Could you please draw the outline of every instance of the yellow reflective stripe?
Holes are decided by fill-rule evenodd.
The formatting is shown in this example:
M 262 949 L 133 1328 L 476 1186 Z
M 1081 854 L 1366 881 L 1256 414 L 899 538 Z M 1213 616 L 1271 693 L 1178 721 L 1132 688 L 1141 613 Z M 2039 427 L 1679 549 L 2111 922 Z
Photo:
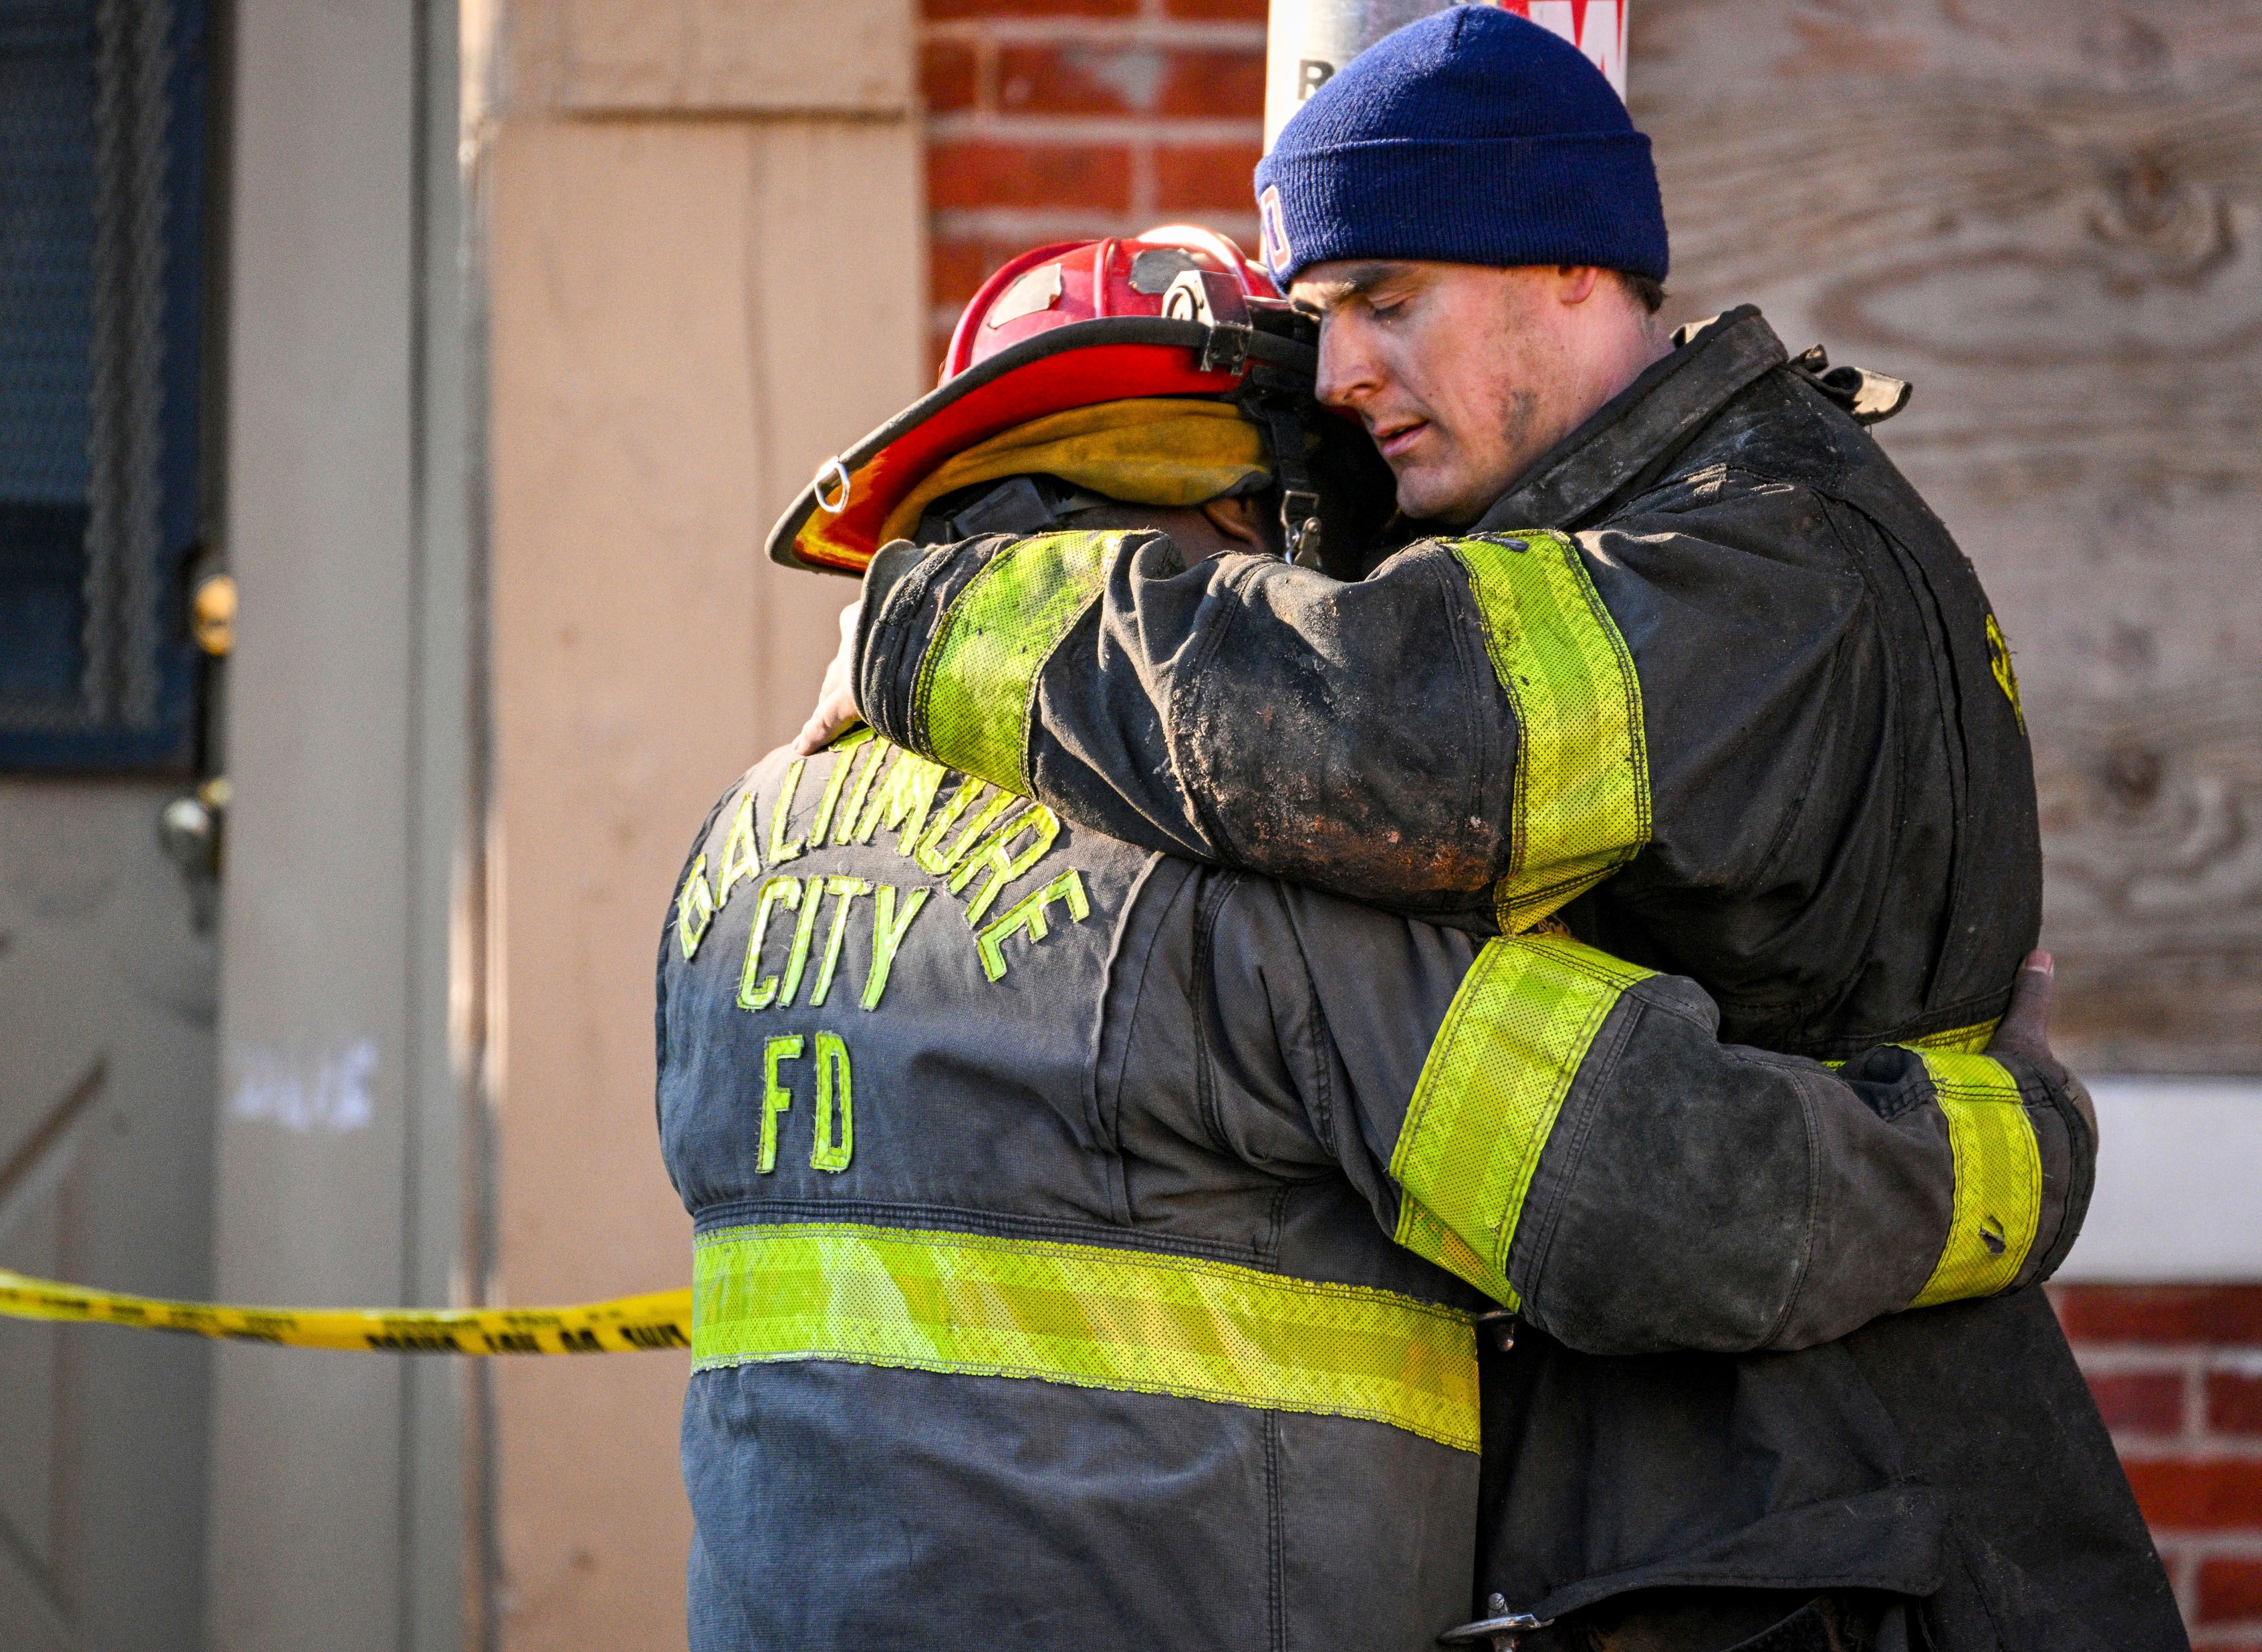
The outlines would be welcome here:
M 1569 938 L 1552 936 L 1494 939 L 1484 947 L 1458 992 L 1426 1060 L 1388 1167 L 1403 1194 L 1396 1240 L 1513 1308 L 1521 1304 L 1506 1275 L 1508 1259 L 1534 1169 L 1569 1088 L 1604 1020 L 1625 988 L 1650 973 Z
M 1461 1450 L 1479 1447 L 1475 1347 L 1469 1316 L 1377 1289 L 1307 1281 L 1207 1260 L 1048 1241 L 844 1225 L 740 1226 L 699 1235 L 695 1242 L 693 1367 L 702 1371 L 755 1362 L 826 1360 L 962 1374 L 1030 1378 L 1084 1387 L 1169 1394 L 1265 1409 L 1379 1420 Z
M 1446 542 L 1466 573 L 1484 624 L 1488 652 L 1518 723 L 1509 868 L 1495 887 L 1496 915 L 1503 933 L 1520 934 L 1631 858 L 1651 837 L 1651 800 L 1641 692 L 1632 656 L 1572 540 L 1560 532 L 1536 532 Z
M 1977 1054 L 1983 1052 L 1991 1043 L 2000 1022 L 1998 1018 L 1973 1025 L 1939 1031 L 1901 1042 L 1905 1046 L 1919 1052 L 1935 1052 L 1953 1053 Z M 1826 1059 L 1821 1064 L 1833 1070 L 1841 1069 L 1851 1058 Z
M 2013 1283 L 2031 1249 L 2039 1223 L 2042 1179 L 2038 1142 L 2014 1079 L 2000 1063 L 1984 1056 L 1919 1049 L 1947 1121 L 1954 1165 L 1954 1209 L 1949 1235 L 1930 1279 L 1911 1305 L 1917 1307 L 1996 1294 Z
M 1026 751 L 1037 677 L 1054 648 L 1099 593 L 1113 558 L 1128 535 L 1121 532 L 1067 532 L 1034 536 L 1004 546 L 955 599 L 936 628 L 913 686 L 913 726 L 922 725 L 932 755 L 945 765 L 980 777 L 1007 791 L 1027 794 Z
M 1907 1041 L 1908 1046 L 1918 1051 L 1970 1054 L 1979 1054 L 1986 1049 L 1999 1024 L 1999 1017 L 1984 1023 L 1932 1033 Z

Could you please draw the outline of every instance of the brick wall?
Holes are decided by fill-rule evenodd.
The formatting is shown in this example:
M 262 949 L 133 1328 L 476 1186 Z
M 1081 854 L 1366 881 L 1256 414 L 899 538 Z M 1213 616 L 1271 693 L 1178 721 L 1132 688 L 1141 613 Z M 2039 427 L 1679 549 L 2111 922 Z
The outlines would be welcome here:
M 2054 1289 L 2058 1310 L 2153 1530 L 2200 1652 L 2262 1649 L 2262 1286 L 2071 1287 Z
M 1261 147 L 1265 0 L 923 0 L 922 83 L 926 109 L 936 360 L 959 313 L 983 278 L 1012 255 L 1041 241 L 1128 233 L 1166 221 L 1196 221 L 1232 235 L 1253 250 L 1257 229 L 1249 179 Z

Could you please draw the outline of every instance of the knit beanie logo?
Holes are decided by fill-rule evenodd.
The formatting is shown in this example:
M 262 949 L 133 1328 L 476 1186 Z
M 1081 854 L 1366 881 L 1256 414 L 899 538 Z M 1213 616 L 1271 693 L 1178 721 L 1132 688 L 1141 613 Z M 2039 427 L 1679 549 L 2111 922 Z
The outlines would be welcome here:
M 1294 266 L 1292 247 L 1286 229 L 1279 190 L 1277 185 L 1265 188 L 1259 198 L 1260 249 L 1262 259 L 1277 284 L 1285 291 Z

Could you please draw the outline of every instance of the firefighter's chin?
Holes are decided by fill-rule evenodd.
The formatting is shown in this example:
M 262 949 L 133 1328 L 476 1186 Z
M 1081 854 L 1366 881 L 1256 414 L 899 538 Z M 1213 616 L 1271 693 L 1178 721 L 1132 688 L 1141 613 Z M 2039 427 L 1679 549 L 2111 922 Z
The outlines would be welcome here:
M 1475 474 L 1476 466 L 1457 463 L 1441 432 L 1433 424 L 1422 431 L 1422 440 L 1408 450 L 1387 457 L 1396 480 L 1395 503 L 1407 517 L 1463 528 L 1476 521 L 1501 491 L 1489 478 Z

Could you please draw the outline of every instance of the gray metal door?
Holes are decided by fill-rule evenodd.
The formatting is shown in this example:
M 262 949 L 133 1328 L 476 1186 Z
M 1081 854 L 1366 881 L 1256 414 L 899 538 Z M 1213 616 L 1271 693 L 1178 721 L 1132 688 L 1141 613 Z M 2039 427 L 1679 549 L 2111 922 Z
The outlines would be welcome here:
M 160 810 L 192 786 L 199 763 L 200 672 L 184 609 L 198 548 L 205 41 L 203 0 L 0 0 L 0 1267 L 160 1296 L 201 1296 L 209 1280 L 214 1081 L 213 891 L 207 874 L 193 886 L 159 847 Z M 186 1341 L 127 1331 L 0 1321 L 0 1647 L 176 1652 L 201 1645 L 209 1350 Z
M 197 925 L 190 883 L 158 847 L 156 819 L 177 783 L 16 777 L 0 780 L 0 1265 L 27 1273 L 162 1296 L 200 1297 L 209 1278 L 208 1213 L 214 1065 L 213 937 Z M 175 1652 L 200 1644 L 205 1438 L 208 1354 L 201 1341 L 119 1329 L 0 1321 L 0 1646 Z

